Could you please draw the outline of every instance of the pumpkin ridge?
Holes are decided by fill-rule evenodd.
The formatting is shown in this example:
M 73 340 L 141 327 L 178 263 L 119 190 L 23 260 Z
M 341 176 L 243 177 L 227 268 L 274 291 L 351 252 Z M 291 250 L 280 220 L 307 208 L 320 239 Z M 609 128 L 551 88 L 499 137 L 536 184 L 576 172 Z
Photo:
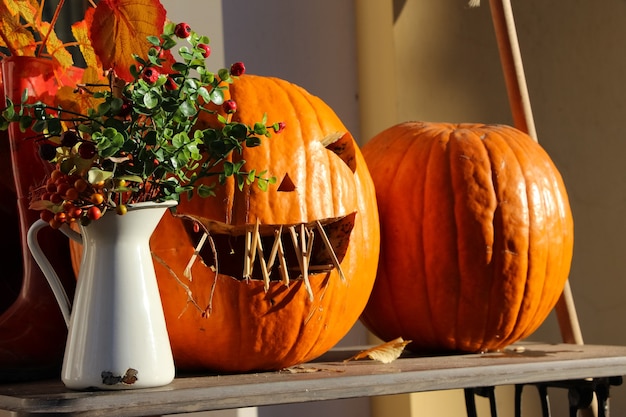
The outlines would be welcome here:
M 405 186 L 394 179 L 400 175 L 399 171 L 408 165 L 405 161 L 410 158 L 409 152 L 404 153 L 397 153 L 395 158 L 391 160 L 385 159 L 380 159 L 381 164 L 385 164 L 388 169 L 387 173 L 383 176 L 378 176 L 374 178 L 374 182 L 378 182 L 376 189 L 386 187 L 396 188 L 393 186 L 398 183 L 401 189 Z M 388 310 L 393 318 L 393 328 L 397 330 L 397 334 L 393 334 L 395 330 L 391 330 L 388 338 L 393 339 L 407 332 L 405 327 L 413 323 L 406 323 L 401 320 L 396 309 L 393 307 L 393 303 L 389 302 L 389 306 Z M 385 297 L 389 300 L 397 300 L 405 298 L 403 294 L 397 294 L 398 288 L 385 283 L 382 287 L 390 294 Z M 394 213 L 394 202 L 382 199 L 377 199 L 383 202 L 387 208 L 384 213 L 380 212 L 380 216 L 393 216 L 398 214 Z M 381 223 L 381 240 L 384 236 L 385 240 L 396 240 L 395 234 L 392 230 L 391 238 L 388 237 L 389 233 Z M 392 262 L 392 259 L 381 254 L 378 258 L 386 262 Z M 405 136 L 399 136 L 392 139 L 396 141 L 405 141 Z M 393 270 L 391 266 L 386 264 L 384 268 L 387 270 Z M 406 274 L 416 274 L 419 272 L 408 270 Z M 393 148 L 392 143 L 388 147 Z M 414 341 L 416 344 L 420 341 Z M 414 208 L 411 212 L 414 213 Z
M 539 273 L 535 272 L 539 267 L 537 257 L 530 255 L 535 252 L 536 240 L 531 234 L 531 230 L 536 223 L 535 215 L 535 211 L 530 208 L 536 204 L 541 204 L 543 211 L 544 207 L 543 200 L 534 201 L 531 191 L 531 185 L 535 183 L 530 176 L 535 172 L 530 170 L 524 170 L 524 175 L 525 185 L 529 224 L 527 237 L 528 241 L 528 265 L 526 275 L 527 276 L 523 299 L 528 301 L 526 305 L 522 304 L 519 309 L 518 323 L 515 328 L 518 330 L 510 335 L 511 339 L 520 338 L 534 330 L 535 324 L 533 317 L 536 317 L 539 305 L 538 301 L 543 295 L 543 287 L 545 284 L 545 268 Z M 516 145 L 522 144 L 513 137 L 507 143 L 512 152 L 515 153 L 517 160 L 521 162 L 525 156 Z M 533 293 L 538 290 L 534 288 L 539 285 L 535 283 L 535 276 L 542 276 L 542 284 L 537 296 Z M 551 250 L 549 247 L 543 249 L 547 252 Z M 532 300 L 537 300 L 534 306 L 532 304 Z M 523 316 L 528 316 L 532 319 L 527 319 Z M 549 231 L 544 230 L 543 233 L 549 233 Z M 530 150 L 527 146 L 526 153 Z
M 411 133 L 400 134 L 397 140 L 409 144 L 402 147 L 407 150 L 400 153 L 400 157 L 394 165 L 396 173 L 393 177 L 385 174 L 384 181 L 390 181 L 402 190 L 408 181 L 412 180 L 418 183 L 421 188 L 421 198 L 416 197 L 410 202 L 414 204 L 416 200 L 421 207 L 420 213 L 426 213 L 426 180 L 416 179 L 411 169 L 405 168 L 412 166 L 406 162 L 415 155 L 411 152 L 412 147 L 421 150 L 422 145 L 412 138 Z M 426 313 L 429 320 L 418 320 L 417 326 L 422 329 L 427 325 L 430 331 L 426 335 L 430 334 L 433 340 L 437 333 L 432 310 L 432 293 L 429 289 L 426 280 L 420 280 L 422 284 L 422 298 Z M 415 242 L 422 251 L 421 259 L 425 259 L 426 251 L 425 223 L 422 223 L 420 229 L 415 231 L 416 236 L 421 237 L 421 243 L 419 237 Z M 400 334 L 390 335 L 390 339 L 397 337 L 402 334 L 406 334 L 408 323 L 401 319 L 399 310 L 391 306 L 391 310 L 396 317 L 395 323 L 400 327 Z M 401 294 L 408 290 L 403 287 L 386 284 L 391 295 L 390 300 L 406 298 L 406 294 Z M 419 271 L 415 270 L 411 273 L 415 276 L 427 276 L 425 263 L 421 262 L 414 266 L 421 267 Z M 425 165 L 427 165 L 433 151 L 432 142 L 425 150 Z M 415 345 L 425 344 L 423 340 L 414 340 Z M 383 257 L 381 252 L 381 258 L 394 262 L 393 258 Z M 393 271 L 397 268 L 387 267 L 387 270 Z M 390 201 L 386 204 L 394 205 L 395 201 Z M 406 230 L 400 230 L 399 233 L 406 234 Z M 417 215 L 418 211 L 412 211 L 412 215 Z M 381 189 L 388 184 L 381 183 Z M 422 170 L 424 177 L 426 176 L 426 170 Z M 390 142 L 389 147 L 396 146 Z M 419 293 L 410 296 L 419 296 Z M 390 216 L 386 212 L 384 216 Z M 436 337 L 440 338 L 441 334 Z
M 510 140 L 505 139 L 504 134 L 498 130 L 492 129 L 486 144 L 491 151 L 492 168 L 498 205 L 496 212 L 498 226 L 496 230 L 496 241 L 494 245 L 494 253 L 502 252 L 495 258 L 499 260 L 494 269 L 496 285 L 493 285 L 489 302 L 493 310 L 501 312 L 500 317 L 491 314 L 492 322 L 489 327 L 496 330 L 498 334 L 488 335 L 493 340 L 498 340 L 497 345 L 508 344 L 519 331 L 519 326 L 526 328 L 524 321 L 526 317 L 524 306 L 524 296 L 528 294 L 529 277 L 528 258 L 528 231 L 530 227 L 529 219 L 521 213 L 528 210 L 520 210 L 519 206 L 528 207 L 528 195 L 512 192 L 519 184 L 509 185 L 516 179 L 521 180 L 523 170 L 520 161 L 509 145 Z M 524 244 L 519 247 L 519 240 L 509 243 L 511 236 L 523 235 Z M 512 232 L 511 228 L 513 224 L 523 223 Z M 504 221 L 516 217 L 524 217 L 515 221 Z M 500 157 L 500 166 L 494 165 Z M 515 207 L 513 212 L 507 209 L 511 206 Z M 512 299 L 509 294 L 517 294 Z M 509 324 L 503 327 L 502 322 Z M 509 174 L 513 170 L 514 176 Z
M 546 245 L 540 252 L 535 246 L 539 245 L 538 239 L 533 239 L 530 245 L 537 244 L 529 248 L 533 252 L 545 253 L 545 257 L 541 259 L 537 256 L 533 256 L 532 260 L 534 264 L 530 266 L 535 268 L 536 260 L 542 260 L 544 265 L 538 265 L 541 269 L 538 275 L 543 278 L 540 286 L 537 290 L 539 297 L 544 298 L 548 294 L 554 293 L 554 291 L 548 291 L 550 284 L 546 278 L 550 273 L 549 268 L 550 264 L 549 260 L 553 257 L 554 253 L 553 247 Z M 543 149 L 537 144 L 533 142 L 518 140 L 513 143 L 511 147 L 517 147 L 520 154 L 534 154 L 543 153 Z M 546 172 L 543 166 L 538 166 L 536 171 L 527 172 L 537 176 L 537 181 L 544 187 L 549 185 L 547 180 L 550 175 L 552 168 Z M 541 194 L 535 200 L 537 205 L 541 205 L 540 213 L 546 213 L 549 209 L 545 194 Z M 536 319 L 527 324 L 525 331 L 521 334 L 521 338 L 533 332 L 542 322 Z M 538 303 L 534 308 L 533 315 L 536 317 L 545 317 L 549 314 L 549 310 L 547 310 Z M 545 227 L 541 236 L 544 240 L 551 241 L 555 239 L 552 227 Z M 549 187 L 553 195 L 555 191 L 550 184 Z M 556 300 L 550 299 L 550 304 L 554 304 Z M 537 223 L 542 220 L 533 218 Z M 544 158 L 533 158 L 541 160 Z
M 490 275 L 491 280 L 490 291 L 485 300 L 487 307 L 487 311 L 484 317 L 484 327 L 479 350 L 485 350 L 485 342 L 496 338 L 501 340 L 509 336 L 502 334 L 488 334 L 487 329 L 496 329 L 497 333 L 502 333 L 502 325 L 498 322 L 493 323 L 493 312 L 501 310 L 502 297 L 500 286 L 506 284 L 503 280 L 501 266 L 497 261 L 498 257 L 494 255 L 502 238 L 503 232 L 502 220 L 501 195 L 500 182 L 498 178 L 499 167 L 496 166 L 495 161 L 498 156 L 502 151 L 498 149 L 494 149 L 495 145 L 493 139 L 494 132 L 489 131 L 488 133 L 483 133 L 481 140 L 483 146 L 488 156 L 489 167 L 491 174 L 492 189 L 494 197 L 496 201 L 496 205 L 493 209 L 491 222 L 493 227 L 493 233 L 491 245 L 491 260 L 487 269 L 486 274 Z
M 543 158 L 533 158 L 542 161 L 542 165 L 538 166 L 536 171 L 531 172 L 537 177 L 537 182 L 540 182 L 542 186 L 547 187 L 552 191 L 549 194 L 553 196 L 558 194 L 560 187 L 554 183 L 553 179 L 557 176 L 550 174 L 556 171 L 556 168 L 545 156 L 548 156 L 540 145 L 533 142 L 518 140 L 511 146 L 517 147 L 520 154 L 541 156 Z M 546 294 L 552 295 L 549 304 L 555 304 L 560 294 L 551 288 L 551 283 L 545 278 L 551 275 L 549 260 L 556 256 L 562 261 L 563 257 L 561 253 L 554 253 L 554 248 L 547 244 L 546 247 L 542 248 L 546 255 L 543 259 L 543 264 L 539 275 L 543 277 L 543 281 L 541 286 L 538 290 L 541 298 L 546 297 Z M 549 227 L 545 227 L 543 235 L 544 240 L 551 241 L 559 238 L 558 231 L 556 237 L 554 228 L 558 226 L 558 230 L 565 229 L 561 226 L 566 220 L 566 216 L 553 216 L 554 220 L 559 223 Z M 545 194 L 540 194 L 536 200 L 537 205 L 541 204 L 541 213 L 549 211 L 552 202 L 545 200 L 550 197 Z M 546 317 L 550 311 L 545 306 L 537 305 L 533 314 L 537 317 Z M 533 332 L 541 323 L 541 321 L 535 320 L 528 325 L 522 336 L 523 338 Z M 564 285 L 567 274 L 560 279 Z M 531 247 L 530 250 L 537 252 L 536 247 Z M 559 269 L 562 270 L 563 266 L 559 264 Z M 531 244 L 537 242 L 536 238 Z M 533 260 L 538 258 L 536 255 Z
M 435 133 L 436 137 L 426 166 L 427 170 L 425 178 L 426 188 L 425 204 L 427 211 L 424 219 L 425 228 L 424 238 L 429 244 L 425 261 L 427 289 L 429 300 L 439 314 L 433 316 L 435 329 L 444 336 L 445 341 L 452 349 L 456 349 L 454 336 L 459 332 L 457 320 L 458 316 L 458 310 L 453 312 L 439 306 L 446 304 L 446 300 L 451 300 L 452 305 L 458 306 L 460 301 L 459 263 L 446 262 L 447 255 L 455 259 L 458 254 L 456 242 L 458 238 L 456 225 L 454 221 L 454 196 L 452 186 L 450 167 L 448 161 L 448 149 L 451 132 L 449 128 Z M 443 279 L 448 280 L 450 285 L 446 288 L 440 286 L 439 281 Z M 447 236 L 449 239 L 439 239 L 438 236 Z
M 502 258 L 499 256 L 495 256 L 496 247 L 498 238 L 503 239 L 504 221 L 502 208 L 501 206 L 502 202 L 499 196 L 502 196 L 501 183 L 498 178 L 502 167 L 509 167 L 502 158 L 501 161 L 502 166 L 496 166 L 496 162 L 499 154 L 502 155 L 502 150 L 495 139 L 498 135 L 498 129 L 505 127 L 498 125 L 496 130 L 496 126 L 482 125 L 482 128 L 487 131 L 482 142 L 487 152 L 490 167 L 494 198 L 496 199 L 496 207 L 494 207 L 492 218 L 493 230 L 493 240 L 491 248 L 491 257 Z M 488 311 L 485 320 L 486 326 L 481 346 L 483 350 L 490 340 L 499 339 L 501 343 L 509 340 L 514 327 L 513 323 L 509 326 L 512 328 L 507 330 L 501 323 L 502 319 L 495 324 L 493 318 L 498 316 L 497 312 L 503 310 L 509 312 L 511 308 L 502 305 L 502 290 L 500 286 L 503 280 L 501 266 L 490 261 L 490 272 L 492 280 L 491 290 L 487 300 L 488 306 Z M 497 329 L 498 334 L 487 334 L 487 329 Z M 515 311 L 519 311 L 519 305 L 514 305 Z M 519 318 L 516 316 L 514 322 L 516 325 Z M 512 321 L 504 319 L 505 323 Z M 491 349 L 495 349 L 492 345 Z
M 323 140 L 326 135 L 321 138 L 319 134 L 317 138 L 313 138 L 304 144 L 305 152 L 316 155 L 318 154 L 326 160 L 321 164 L 307 156 L 306 160 L 308 167 L 305 171 L 306 174 L 313 173 L 320 175 L 316 167 L 323 167 L 331 163 L 326 147 L 322 145 Z M 297 95 L 300 105 L 308 109 L 312 109 L 316 108 L 310 98 L 303 94 L 300 89 L 294 89 L 291 93 L 291 100 L 293 103 L 296 95 Z M 309 110 L 305 113 L 314 113 L 315 119 L 310 123 L 317 125 L 319 132 L 326 132 L 327 129 L 323 126 L 319 113 Z M 336 196 L 336 193 L 332 193 L 332 200 L 331 204 L 333 213 L 337 214 L 337 207 L 341 202 L 341 197 Z M 333 181 L 330 185 L 330 188 L 337 191 L 342 190 L 334 181 L 335 179 L 331 174 L 329 180 Z M 320 208 L 324 205 L 325 201 L 321 199 L 315 199 L 315 201 Z M 325 182 L 321 184 L 321 187 L 328 186 Z M 312 179 L 307 178 L 307 185 Z M 301 114 L 301 111 L 296 112 Z
M 561 271 L 566 271 L 561 278 L 563 286 L 569 275 L 570 266 L 567 260 L 571 258 L 573 247 L 573 237 L 566 232 L 573 230 L 571 211 L 568 202 L 563 199 L 559 191 L 565 192 L 565 186 L 563 180 L 554 163 L 548 158 L 544 163 L 546 171 L 553 174 L 549 177 L 552 190 L 556 205 L 555 210 L 562 214 L 558 216 L 559 224 L 558 237 L 564 241 L 568 240 L 569 244 L 563 246 L 561 253 L 557 255 L 560 262 L 557 269 Z M 560 296 L 560 292 L 555 293 L 553 292 L 552 303 L 555 304 Z M 546 317 L 550 312 L 543 309 L 542 312 Z M 544 149 L 540 147 L 539 151 L 543 154 L 547 155 Z M 547 282 L 544 287 L 544 291 L 548 284 Z
M 436 336 L 438 332 L 434 323 L 434 316 L 431 304 L 430 302 L 425 302 L 427 316 L 425 317 L 428 328 L 426 336 L 430 335 L 430 340 L 426 343 L 430 344 L 432 340 L 441 339 L 441 335 Z M 420 212 L 423 218 L 425 218 L 424 214 L 426 211 L 426 187 L 421 185 L 426 183 L 420 178 L 415 180 L 420 184 L 421 194 L 416 196 L 420 204 Z M 421 251 L 418 258 L 425 259 L 426 255 L 426 240 L 424 232 L 425 225 L 423 220 L 419 225 L 420 228 L 419 233 L 421 237 L 420 247 L 417 249 Z M 409 148 L 402 159 L 408 158 L 408 155 L 412 155 L 411 148 L 416 148 L 420 150 L 422 146 L 419 140 L 412 138 L 409 133 L 406 133 L 407 139 L 411 141 Z M 422 300 L 428 301 L 431 297 L 426 280 L 420 280 L 423 285 L 422 288 L 425 295 Z M 433 143 L 426 147 L 426 153 L 425 160 L 428 161 L 433 150 Z M 422 276 L 426 276 L 426 265 L 420 262 L 421 270 L 417 273 Z M 400 162 L 398 166 L 404 166 L 404 162 Z M 421 171 L 425 173 L 426 169 Z M 402 323 L 403 319 L 398 321 Z M 380 255 L 382 258 L 382 250 Z M 425 326 L 422 323 L 421 327 Z
M 493 247 L 494 230 L 493 225 L 493 213 L 497 203 L 495 196 L 490 159 L 483 140 L 476 131 L 459 126 L 451 135 L 449 147 L 451 168 L 455 199 L 455 222 L 458 232 L 457 240 L 460 286 L 460 291 L 466 299 L 458 304 L 458 312 L 459 332 L 456 336 L 457 340 L 473 340 L 472 345 L 463 347 L 469 350 L 481 350 L 486 338 L 489 304 L 489 288 L 493 287 L 494 275 L 489 273 L 490 252 L 488 248 Z
M 305 120 L 297 115 L 301 114 L 310 115 L 314 110 L 310 106 L 305 110 L 298 108 L 302 99 L 302 95 L 298 87 L 289 89 L 284 88 L 286 81 L 271 77 L 267 77 L 267 82 L 276 86 L 267 89 L 273 91 L 280 91 L 281 95 L 285 97 L 288 109 L 290 123 L 296 123 L 295 129 L 299 133 L 298 140 L 301 144 L 298 148 L 301 154 L 300 158 L 306 165 L 308 162 L 308 146 L 302 133 L 306 131 L 303 122 Z M 300 211 L 300 218 L 303 220 L 309 218 L 309 212 L 305 193 L 298 192 L 299 199 L 297 205 Z M 301 175 L 295 179 L 296 187 L 306 187 L 308 190 L 308 169 L 297 171 Z M 291 126 L 288 126 L 291 131 L 295 130 Z

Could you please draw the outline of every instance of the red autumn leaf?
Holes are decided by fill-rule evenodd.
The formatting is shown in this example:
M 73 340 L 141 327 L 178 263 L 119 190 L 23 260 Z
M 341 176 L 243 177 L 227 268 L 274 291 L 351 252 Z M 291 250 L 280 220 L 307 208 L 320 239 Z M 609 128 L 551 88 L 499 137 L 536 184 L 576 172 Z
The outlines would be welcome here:
M 145 58 L 150 45 L 146 38 L 150 36 L 158 35 L 162 32 L 166 18 L 166 10 L 158 0 L 101 0 L 95 9 L 88 9 L 85 15 L 85 20 L 89 28 L 89 37 L 93 47 L 103 67 L 114 69 L 117 76 L 127 81 L 132 81 L 133 78 L 128 68 L 135 63 L 132 55 L 135 54 Z

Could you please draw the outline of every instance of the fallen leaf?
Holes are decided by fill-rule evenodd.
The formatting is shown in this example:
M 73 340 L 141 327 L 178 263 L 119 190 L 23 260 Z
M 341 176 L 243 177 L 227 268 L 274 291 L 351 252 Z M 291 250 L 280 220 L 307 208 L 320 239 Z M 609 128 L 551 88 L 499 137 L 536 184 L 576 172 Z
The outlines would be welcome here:
M 393 340 L 376 346 L 372 348 L 362 351 L 350 358 L 345 360 L 343 362 L 368 358 L 384 363 L 388 363 L 392 362 L 402 354 L 404 347 L 412 341 L 406 341 L 401 337 Z
M 345 372 L 341 369 L 320 368 L 314 367 L 296 366 L 286 368 L 279 371 L 281 373 L 297 374 L 304 373 L 330 372 L 339 373 Z
M 296 366 L 287 368 L 281 370 L 281 372 L 293 374 L 298 373 L 314 373 L 322 371 L 320 368 L 310 368 L 299 366 Z

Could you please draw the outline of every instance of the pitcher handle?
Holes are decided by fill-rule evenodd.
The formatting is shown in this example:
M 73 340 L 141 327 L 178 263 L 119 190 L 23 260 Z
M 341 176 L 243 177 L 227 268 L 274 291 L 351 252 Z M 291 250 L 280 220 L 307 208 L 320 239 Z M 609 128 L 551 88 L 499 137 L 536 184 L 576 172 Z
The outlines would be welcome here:
M 40 219 L 30 226 L 27 236 L 27 243 L 33 257 L 45 276 L 52 290 L 56 300 L 61 310 L 66 325 L 69 326 L 70 317 L 72 304 L 56 272 L 48 259 L 41 249 L 37 236 L 39 231 L 48 225 L 48 223 Z M 81 234 L 73 230 L 64 224 L 59 230 L 70 238 L 82 244 L 82 238 Z

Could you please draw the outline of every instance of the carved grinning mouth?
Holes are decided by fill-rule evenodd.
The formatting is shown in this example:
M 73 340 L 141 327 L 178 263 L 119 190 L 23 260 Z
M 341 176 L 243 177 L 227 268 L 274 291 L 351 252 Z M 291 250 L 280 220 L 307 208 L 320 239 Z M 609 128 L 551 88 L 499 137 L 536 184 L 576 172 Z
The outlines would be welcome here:
M 198 231 L 195 221 L 185 221 L 186 229 L 196 248 L 195 254 L 216 273 L 227 275 L 240 280 L 263 280 L 267 290 L 271 281 L 279 281 L 286 285 L 295 280 L 303 280 L 311 299 L 313 295 L 308 279 L 310 275 L 327 273 L 336 269 L 341 279 L 345 279 L 340 265 L 346 253 L 356 214 L 352 214 L 339 218 L 322 220 L 309 223 L 286 225 L 250 225 L 244 228 L 230 229 L 223 227 L 203 228 Z M 188 270 L 195 260 L 193 257 L 189 264 Z
M 231 224 L 179 212 L 178 217 L 182 219 L 195 250 L 185 270 L 185 276 L 192 280 L 191 268 L 198 259 L 217 275 L 226 275 L 238 280 L 263 280 L 266 292 L 272 281 L 289 285 L 291 281 L 302 280 L 311 300 L 314 296 L 308 277 L 317 274 L 327 274 L 336 269 L 340 279 L 345 280 L 341 265 L 348 248 L 357 213 L 346 207 L 354 206 L 354 201 L 346 203 L 342 201 L 339 208 L 325 210 L 334 213 L 334 217 L 292 224 Z M 356 169 L 354 141 L 350 133 L 334 132 L 323 138 L 319 144 L 311 143 L 308 151 L 320 159 L 325 159 L 338 173 L 333 185 L 339 198 L 352 195 L 350 191 L 343 192 L 342 187 L 354 186 L 352 176 Z M 296 197 L 303 191 L 289 174 L 289 163 L 286 168 L 276 168 L 278 172 L 284 172 L 275 191 L 277 198 L 286 197 L 287 204 L 301 204 L 303 199 Z M 331 181 L 327 171 L 322 170 L 320 176 L 310 173 L 308 187 L 326 187 Z M 334 156 L 322 157 L 329 152 Z M 322 178 L 327 182 L 321 185 Z

